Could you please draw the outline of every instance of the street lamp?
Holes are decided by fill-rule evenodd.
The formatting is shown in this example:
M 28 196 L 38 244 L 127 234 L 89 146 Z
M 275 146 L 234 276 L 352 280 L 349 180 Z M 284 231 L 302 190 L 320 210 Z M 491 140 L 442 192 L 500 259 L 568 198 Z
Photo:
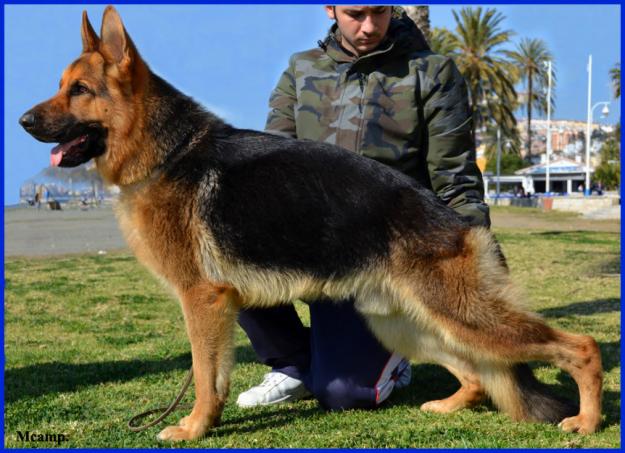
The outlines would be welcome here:
M 544 62 L 544 63 L 548 69 L 548 80 L 547 103 L 547 148 L 546 152 L 547 156 L 546 161 L 546 184 L 545 193 L 546 195 L 550 193 L 550 162 L 551 150 L 551 139 L 552 141 L 551 132 L 550 122 L 551 110 L 551 96 L 552 74 L 552 64 L 551 60 L 549 60 Z
M 588 73 L 588 103 L 586 137 L 586 166 L 585 195 L 591 195 L 590 186 L 590 155 L 591 133 L 591 128 L 593 113 L 594 109 L 599 105 L 603 105 L 602 114 L 603 118 L 609 114 L 609 110 L 608 106 L 610 102 L 605 101 L 596 103 L 597 104 L 591 106 L 591 92 L 592 70 L 592 55 L 589 55 L 588 65 L 587 69 Z
M 497 176 L 496 185 L 496 194 L 495 205 L 498 205 L 500 194 L 500 171 L 501 149 L 501 131 L 499 127 L 497 130 L 497 144 L 496 167 L 496 172 Z
M 496 166 L 496 174 L 497 178 L 496 181 L 496 194 L 495 205 L 498 205 L 500 194 L 500 188 L 501 166 L 501 130 L 499 127 L 497 130 L 497 143 Z M 510 140 L 506 140 L 505 145 L 507 151 L 511 146 Z

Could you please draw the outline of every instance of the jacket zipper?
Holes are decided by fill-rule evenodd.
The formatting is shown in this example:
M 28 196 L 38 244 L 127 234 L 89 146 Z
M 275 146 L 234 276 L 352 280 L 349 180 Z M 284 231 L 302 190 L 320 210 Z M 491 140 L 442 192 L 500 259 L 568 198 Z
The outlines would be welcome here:
M 359 108 L 360 118 L 358 131 L 356 135 L 355 150 L 357 153 L 362 154 L 360 150 L 360 144 L 362 140 L 363 132 L 364 117 L 363 112 L 364 108 L 363 103 L 366 86 L 367 77 L 365 74 L 359 73 L 359 81 L 361 89 L 361 95 L 358 108 Z M 394 47 L 395 43 L 393 42 L 386 49 L 375 51 L 362 57 L 356 59 L 348 70 L 339 76 L 339 85 L 347 84 L 348 74 L 351 69 L 358 61 L 391 51 Z M 335 145 L 336 144 L 340 146 L 340 135 L 341 127 L 345 111 L 344 107 L 339 114 Z M 344 105 L 344 101 L 346 89 L 343 87 L 339 105 Z
M 361 91 L 361 94 L 358 107 L 360 116 L 359 125 L 358 130 L 356 135 L 355 148 L 358 154 L 363 154 L 360 147 L 362 141 L 364 124 L 364 102 L 366 89 L 367 85 L 368 77 L 365 73 L 359 73 L 359 83 Z
M 341 96 L 339 102 L 339 106 L 341 106 L 341 110 L 339 116 L 337 124 L 336 137 L 335 144 L 340 146 L 341 130 L 341 126 L 345 112 L 344 101 L 346 90 L 344 86 L 341 90 Z M 339 85 L 343 85 L 343 84 L 347 85 L 348 73 L 349 69 L 339 76 Z

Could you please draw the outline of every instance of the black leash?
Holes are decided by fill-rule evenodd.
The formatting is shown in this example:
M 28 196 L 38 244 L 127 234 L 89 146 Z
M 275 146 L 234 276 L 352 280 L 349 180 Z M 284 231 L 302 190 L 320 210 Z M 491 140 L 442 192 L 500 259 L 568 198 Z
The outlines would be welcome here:
M 193 368 L 191 368 L 186 377 L 183 385 L 179 393 L 172 403 L 167 407 L 163 407 L 155 408 L 134 416 L 129 420 L 127 425 L 130 430 L 134 432 L 140 432 L 145 430 L 158 424 L 171 413 L 175 410 L 184 408 L 188 409 L 192 408 L 192 404 L 179 405 L 187 390 L 192 381 L 193 375 Z M 144 425 L 137 425 L 138 421 L 148 416 L 158 412 L 163 412 L 156 419 Z

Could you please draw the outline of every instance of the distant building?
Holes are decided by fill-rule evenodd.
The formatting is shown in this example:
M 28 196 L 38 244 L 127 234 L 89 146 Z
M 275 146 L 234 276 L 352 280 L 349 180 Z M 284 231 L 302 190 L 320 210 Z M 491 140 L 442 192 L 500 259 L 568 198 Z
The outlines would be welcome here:
M 557 193 L 565 193 L 569 194 L 579 192 L 583 193 L 583 188 L 579 188 L 585 184 L 586 170 L 586 166 L 580 162 L 565 158 L 560 157 L 553 160 L 549 166 L 550 182 L 550 192 Z M 501 176 L 499 180 L 500 182 L 500 193 L 511 192 L 518 193 L 522 187 L 524 193 L 544 193 L 546 189 L 546 180 L 547 166 L 545 161 L 516 171 L 515 175 Z M 485 192 L 493 197 L 495 190 L 495 185 L 497 181 L 496 175 L 492 175 L 484 174 Z M 591 167 L 590 171 L 591 175 L 595 170 Z
M 585 152 L 585 138 L 587 123 L 582 121 L 560 120 L 552 120 L 550 125 L 552 150 L 555 154 L 559 152 L 570 158 L 572 158 Z M 532 155 L 536 156 L 546 152 L 547 134 L 547 121 L 542 119 L 534 119 L 531 124 L 532 134 Z M 614 131 L 614 127 L 593 123 L 591 126 L 591 146 L 590 153 L 595 155 L 599 151 L 605 139 L 606 135 L 610 134 Z M 517 127 L 523 144 L 527 139 L 527 124 L 526 119 L 517 119 Z M 521 149 L 522 156 L 525 156 L 526 152 L 524 145 Z
M 569 193 L 580 192 L 579 186 L 585 184 L 586 172 L 586 166 L 580 162 L 564 158 L 557 158 L 551 162 L 549 167 L 550 183 L 550 191 L 558 193 Z M 523 176 L 531 176 L 534 186 L 535 192 L 541 193 L 545 192 L 547 168 L 546 162 L 545 162 L 516 171 L 515 174 Z M 590 170 L 591 176 L 594 170 L 591 166 Z

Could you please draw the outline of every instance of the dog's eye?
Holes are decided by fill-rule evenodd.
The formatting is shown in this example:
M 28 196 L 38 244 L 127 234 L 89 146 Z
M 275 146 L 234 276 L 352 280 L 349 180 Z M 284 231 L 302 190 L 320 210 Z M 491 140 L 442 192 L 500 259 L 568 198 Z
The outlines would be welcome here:
M 84 94 L 90 93 L 90 90 L 85 86 L 81 84 L 77 83 L 75 83 L 70 89 L 70 96 L 76 96 Z

